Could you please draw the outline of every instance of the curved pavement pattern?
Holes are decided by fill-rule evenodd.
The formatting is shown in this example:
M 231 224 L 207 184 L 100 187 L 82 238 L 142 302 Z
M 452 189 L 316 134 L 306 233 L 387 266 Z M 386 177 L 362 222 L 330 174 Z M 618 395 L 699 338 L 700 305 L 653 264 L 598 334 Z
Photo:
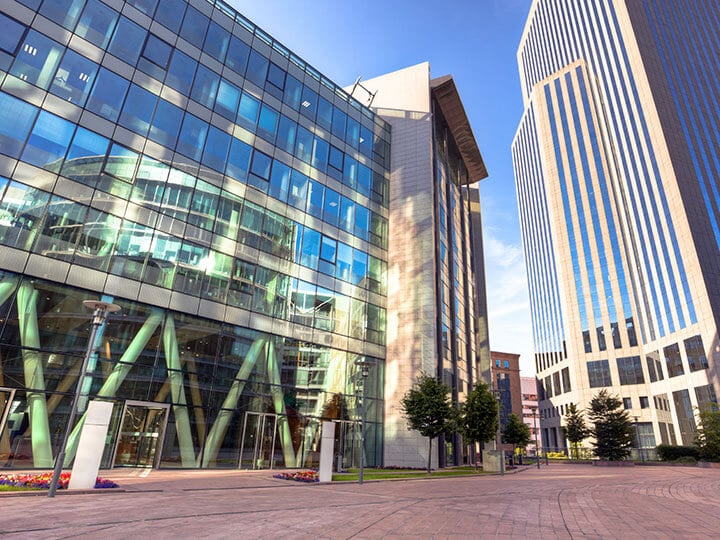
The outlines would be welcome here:
M 155 540 L 167 538 L 447 538 L 451 537 L 474 538 L 718 538 L 720 534 L 720 469 L 663 466 L 595 467 L 588 465 L 551 464 L 540 469 L 530 468 L 503 476 L 464 477 L 440 479 L 355 483 L 303 484 L 274 479 L 269 472 L 217 471 L 152 471 L 148 476 L 138 471 L 108 471 L 101 474 L 121 484 L 123 492 L 81 494 L 60 492 L 53 500 L 43 496 L 0 496 L 0 535 L 4 538 L 123 538 L 143 536 Z

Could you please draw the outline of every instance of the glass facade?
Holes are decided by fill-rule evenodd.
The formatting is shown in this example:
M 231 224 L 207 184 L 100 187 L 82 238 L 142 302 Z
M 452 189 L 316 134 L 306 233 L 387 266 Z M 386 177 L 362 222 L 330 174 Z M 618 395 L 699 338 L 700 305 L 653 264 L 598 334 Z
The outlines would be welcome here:
M 193 467 L 303 467 L 317 463 L 321 420 L 338 421 L 338 443 L 350 466 L 359 462 L 359 387 L 364 382 L 354 362 L 369 359 L 375 362 L 365 383 L 366 464 L 380 464 L 382 457 L 383 382 L 386 327 L 389 151 L 390 125 L 225 4 L 201 0 L 129 0 L 121 11 L 98 0 L 9 1 L 0 15 L 0 82 L 0 392 L 14 390 L 6 427 L 0 426 L 0 467 L 51 467 L 67 415 L 88 336 L 89 313 L 83 311 L 82 299 L 103 299 L 123 307 L 103 327 L 91 365 L 92 384 L 83 392 L 116 403 L 103 464 Z M 152 433 L 153 444 L 124 435 L 131 432 Z M 71 460 L 78 437 L 74 432 L 67 449 Z

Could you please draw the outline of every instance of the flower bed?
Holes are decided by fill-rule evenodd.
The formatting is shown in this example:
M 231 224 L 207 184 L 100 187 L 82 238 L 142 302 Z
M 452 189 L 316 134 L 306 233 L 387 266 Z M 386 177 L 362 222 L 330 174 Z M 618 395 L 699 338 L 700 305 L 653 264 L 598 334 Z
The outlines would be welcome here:
M 5 486 L 20 487 L 30 489 L 48 489 L 52 478 L 52 473 L 46 473 L 14 474 L 6 474 L 0 475 L 0 486 Z M 95 487 L 100 489 L 111 488 L 117 488 L 118 484 L 110 480 L 97 477 Z M 58 489 L 67 489 L 69 484 L 71 474 L 67 472 L 61 474 L 58 483 Z
M 300 482 L 310 483 L 319 482 L 319 477 L 317 471 L 299 471 L 295 472 L 280 473 L 272 476 L 275 478 Z

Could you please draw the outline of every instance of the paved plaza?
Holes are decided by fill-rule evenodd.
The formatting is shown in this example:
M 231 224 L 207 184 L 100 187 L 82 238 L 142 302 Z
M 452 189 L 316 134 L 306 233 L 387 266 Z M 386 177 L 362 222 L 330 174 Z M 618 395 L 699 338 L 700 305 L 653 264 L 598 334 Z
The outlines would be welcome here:
M 82 538 L 142 538 L 156 540 L 167 538 L 491 538 L 718 538 L 720 527 L 720 469 L 660 466 L 606 467 L 552 463 L 539 469 L 532 467 L 501 476 L 464 477 L 357 483 L 303 484 L 272 478 L 271 472 L 217 471 L 161 471 L 113 470 L 101 474 L 121 484 L 121 490 L 85 494 L 59 492 L 56 497 L 0 495 L 0 537 L 29 539 Z

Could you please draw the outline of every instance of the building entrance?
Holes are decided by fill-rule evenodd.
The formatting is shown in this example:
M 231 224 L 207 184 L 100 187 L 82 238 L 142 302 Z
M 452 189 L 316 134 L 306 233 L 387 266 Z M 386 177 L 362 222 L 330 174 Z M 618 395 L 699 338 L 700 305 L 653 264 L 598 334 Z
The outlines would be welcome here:
M 335 420 L 336 427 L 335 432 L 335 471 L 340 472 L 352 467 L 359 467 L 359 453 L 360 439 L 359 426 L 357 422 L 340 420 Z
M 277 428 L 278 420 L 276 414 L 250 412 L 246 412 L 244 422 L 239 468 L 244 469 L 272 469 L 277 462 L 282 463 L 282 450 L 279 446 L 279 439 L 277 435 Z
M 127 401 L 124 405 L 117 442 L 114 463 L 114 467 L 142 467 L 153 468 L 157 467 L 158 459 L 161 454 L 163 437 L 167 423 L 169 406 L 153 403 Z
M 3 466 L 10 456 L 10 428 L 6 429 L 8 423 L 8 419 L 15 393 L 15 389 L 0 387 L 0 466 Z

